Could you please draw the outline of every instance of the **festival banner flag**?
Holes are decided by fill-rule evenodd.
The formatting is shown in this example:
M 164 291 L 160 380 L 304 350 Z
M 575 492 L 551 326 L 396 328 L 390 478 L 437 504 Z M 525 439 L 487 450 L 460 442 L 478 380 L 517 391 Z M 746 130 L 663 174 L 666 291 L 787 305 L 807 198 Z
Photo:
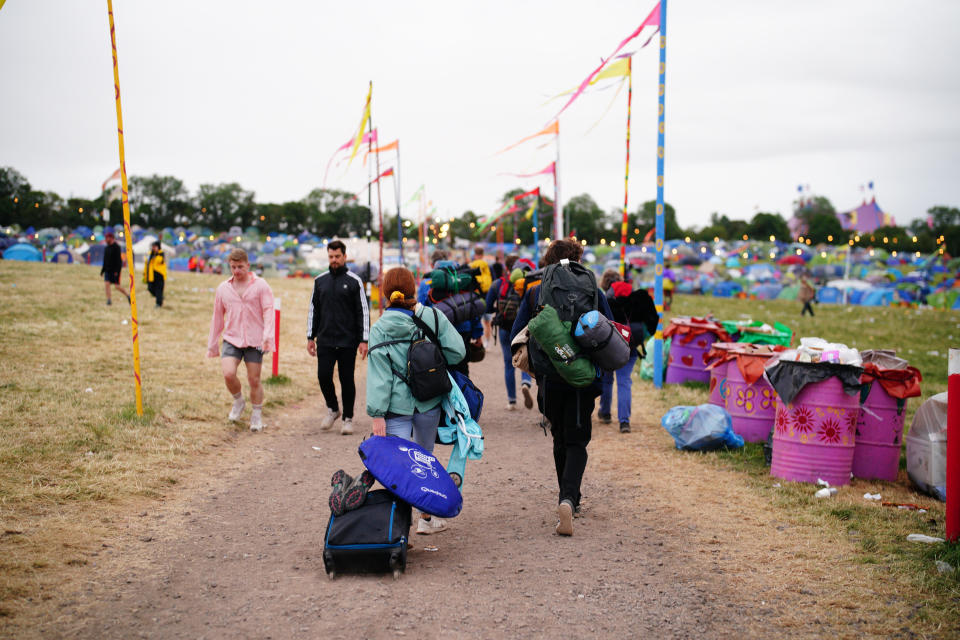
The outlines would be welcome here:
M 660 24 L 660 4 L 659 1 L 644 21 L 626 38 L 618 45 L 611 55 L 602 60 L 601 64 L 582 81 L 580 85 L 570 98 L 553 119 L 558 118 L 583 92 L 604 68 L 610 60 L 613 60 L 626 44 L 638 36 L 645 27 L 652 26 L 659 28 Z M 642 48 L 649 44 L 650 38 L 640 47 Z
M 606 67 L 594 78 L 588 84 L 588 86 L 593 85 L 602 80 L 611 78 L 622 77 L 626 77 L 630 72 L 629 58 L 625 57 L 621 57 L 615 62 Z M 549 102 L 563 96 L 568 95 L 576 91 L 576 87 L 551 97 L 547 102 Z
M 552 174 L 554 170 L 555 166 L 555 162 L 551 162 L 548 166 L 538 172 L 526 174 L 506 173 L 502 173 L 498 175 L 506 175 L 523 178 L 527 178 L 545 174 Z
M 374 148 L 367 151 L 364 156 L 364 165 L 366 164 L 367 158 L 370 154 L 375 153 L 383 152 L 391 150 L 397 150 L 399 146 L 399 139 L 385 145 Z
M 351 163 L 357 152 L 363 138 L 364 130 L 370 117 L 371 100 L 372 92 L 372 80 L 369 85 L 368 94 L 366 98 L 365 105 L 360 125 L 355 136 L 348 165 Z
M 420 186 L 409 199 L 409 200 L 405 202 L 403 206 L 405 206 L 411 203 L 416 200 L 421 199 L 423 194 L 424 189 L 424 185 L 420 185 Z
M 502 153 L 538 136 L 547 135 L 558 135 L 559 129 L 559 123 L 555 121 L 542 130 L 526 137 L 510 145 L 499 151 L 495 155 Z
M 364 186 L 364 189 L 374 184 L 378 183 L 380 179 L 386 177 L 394 175 L 394 168 L 391 167 L 385 170 L 376 178 L 372 180 Z M 362 193 L 362 189 L 359 193 L 358 194 Z
M 6 0 L 0 0 L 0 9 L 1 11 Z
M 121 169 L 119 168 L 104 181 L 101 188 L 101 192 L 106 191 L 107 185 L 111 181 L 121 179 Z

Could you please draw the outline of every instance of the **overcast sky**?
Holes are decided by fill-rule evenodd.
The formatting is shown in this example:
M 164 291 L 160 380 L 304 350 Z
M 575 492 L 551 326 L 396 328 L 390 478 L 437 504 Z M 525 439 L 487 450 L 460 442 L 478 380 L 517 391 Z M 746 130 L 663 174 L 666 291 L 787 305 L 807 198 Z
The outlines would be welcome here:
M 422 183 L 441 215 L 490 212 L 513 186 L 553 188 L 552 179 L 516 179 L 497 174 L 538 171 L 553 159 L 557 147 L 533 141 L 500 156 L 497 150 L 546 126 L 563 102 L 542 103 L 552 95 L 575 86 L 647 16 L 655 1 L 366 2 L 203 0 L 114 0 L 128 172 L 133 175 L 165 174 L 181 178 L 192 192 L 202 183 L 238 182 L 261 202 L 297 200 L 322 183 L 328 159 L 358 126 L 369 80 L 373 80 L 373 119 L 383 142 L 401 139 L 402 202 Z M 705 226 L 712 211 L 747 220 L 758 210 L 789 214 L 800 183 L 845 211 L 861 203 L 861 185 L 874 181 L 878 203 L 903 225 L 937 204 L 960 206 L 960 3 L 955 0 L 670 0 L 668 18 L 665 194 L 684 226 Z M 0 166 L 15 167 L 38 189 L 91 198 L 119 164 L 106 0 L 8 0 L 0 14 Z M 616 89 L 586 93 L 561 117 L 559 146 L 561 199 L 588 192 L 605 211 L 623 206 L 626 89 L 602 119 Z M 657 41 L 634 57 L 629 208 L 655 197 Z M 368 181 L 360 156 L 351 166 L 332 169 L 326 186 L 359 192 Z M 384 208 L 395 210 L 392 183 L 384 182 Z M 381 170 L 395 162 L 393 154 L 383 154 Z

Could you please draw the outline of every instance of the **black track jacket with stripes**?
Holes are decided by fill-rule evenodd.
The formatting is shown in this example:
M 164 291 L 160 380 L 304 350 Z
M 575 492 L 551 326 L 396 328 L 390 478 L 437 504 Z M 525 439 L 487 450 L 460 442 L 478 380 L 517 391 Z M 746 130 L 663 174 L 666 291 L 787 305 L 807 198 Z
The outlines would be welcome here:
M 316 338 L 318 347 L 342 347 L 355 348 L 362 342 L 367 342 L 370 328 L 369 313 L 363 281 L 344 266 L 324 273 L 316 277 L 307 320 L 307 340 Z

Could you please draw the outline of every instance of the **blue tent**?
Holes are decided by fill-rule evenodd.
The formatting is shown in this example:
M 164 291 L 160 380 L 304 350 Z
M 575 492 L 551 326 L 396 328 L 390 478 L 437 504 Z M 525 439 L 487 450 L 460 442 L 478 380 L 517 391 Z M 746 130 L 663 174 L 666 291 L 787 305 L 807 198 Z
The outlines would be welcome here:
M 959 296 L 955 299 L 954 303 L 951 308 L 953 310 L 960 310 L 960 296 Z
M 70 251 L 64 249 L 54 253 L 50 260 L 51 262 L 68 264 L 73 262 L 73 256 Z
M 42 261 L 42 252 L 29 244 L 23 243 L 19 243 L 6 248 L 3 253 L 3 258 L 6 260 L 29 261 L 34 261 L 38 262 Z
M 762 284 L 754 286 L 751 290 L 751 293 L 755 295 L 758 299 L 767 300 L 776 299 L 782 289 L 782 286 L 775 284 Z
M 742 291 L 742 286 L 738 283 L 731 281 L 718 282 L 713 288 L 712 293 L 715 297 L 729 298 Z
M 890 289 L 878 289 L 872 289 L 864 292 L 859 304 L 863 306 L 887 306 L 893 302 L 894 296 L 894 291 Z
M 842 294 L 840 290 L 834 287 L 823 287 L 818 291 L 817 298 L 821 303 L 838 303 L 842 301 Z

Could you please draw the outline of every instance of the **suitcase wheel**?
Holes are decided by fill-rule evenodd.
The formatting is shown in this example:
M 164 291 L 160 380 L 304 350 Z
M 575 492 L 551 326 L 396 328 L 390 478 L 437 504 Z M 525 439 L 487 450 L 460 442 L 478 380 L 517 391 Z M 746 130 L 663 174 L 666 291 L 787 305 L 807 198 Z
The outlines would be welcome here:
M 324 565 L 325 569 L 328 579 L 332 580 L 335 578 L 336 574 L 335 566 L 332 553 L 329 551 L 325 551 L 323 557 Z
M 389 565 L 392 570 L 394 579 L 398 580 L 401 574 L 405 569 L 405 565 L 399 551 L 396 551 L 391 554 L 389 561 Z

